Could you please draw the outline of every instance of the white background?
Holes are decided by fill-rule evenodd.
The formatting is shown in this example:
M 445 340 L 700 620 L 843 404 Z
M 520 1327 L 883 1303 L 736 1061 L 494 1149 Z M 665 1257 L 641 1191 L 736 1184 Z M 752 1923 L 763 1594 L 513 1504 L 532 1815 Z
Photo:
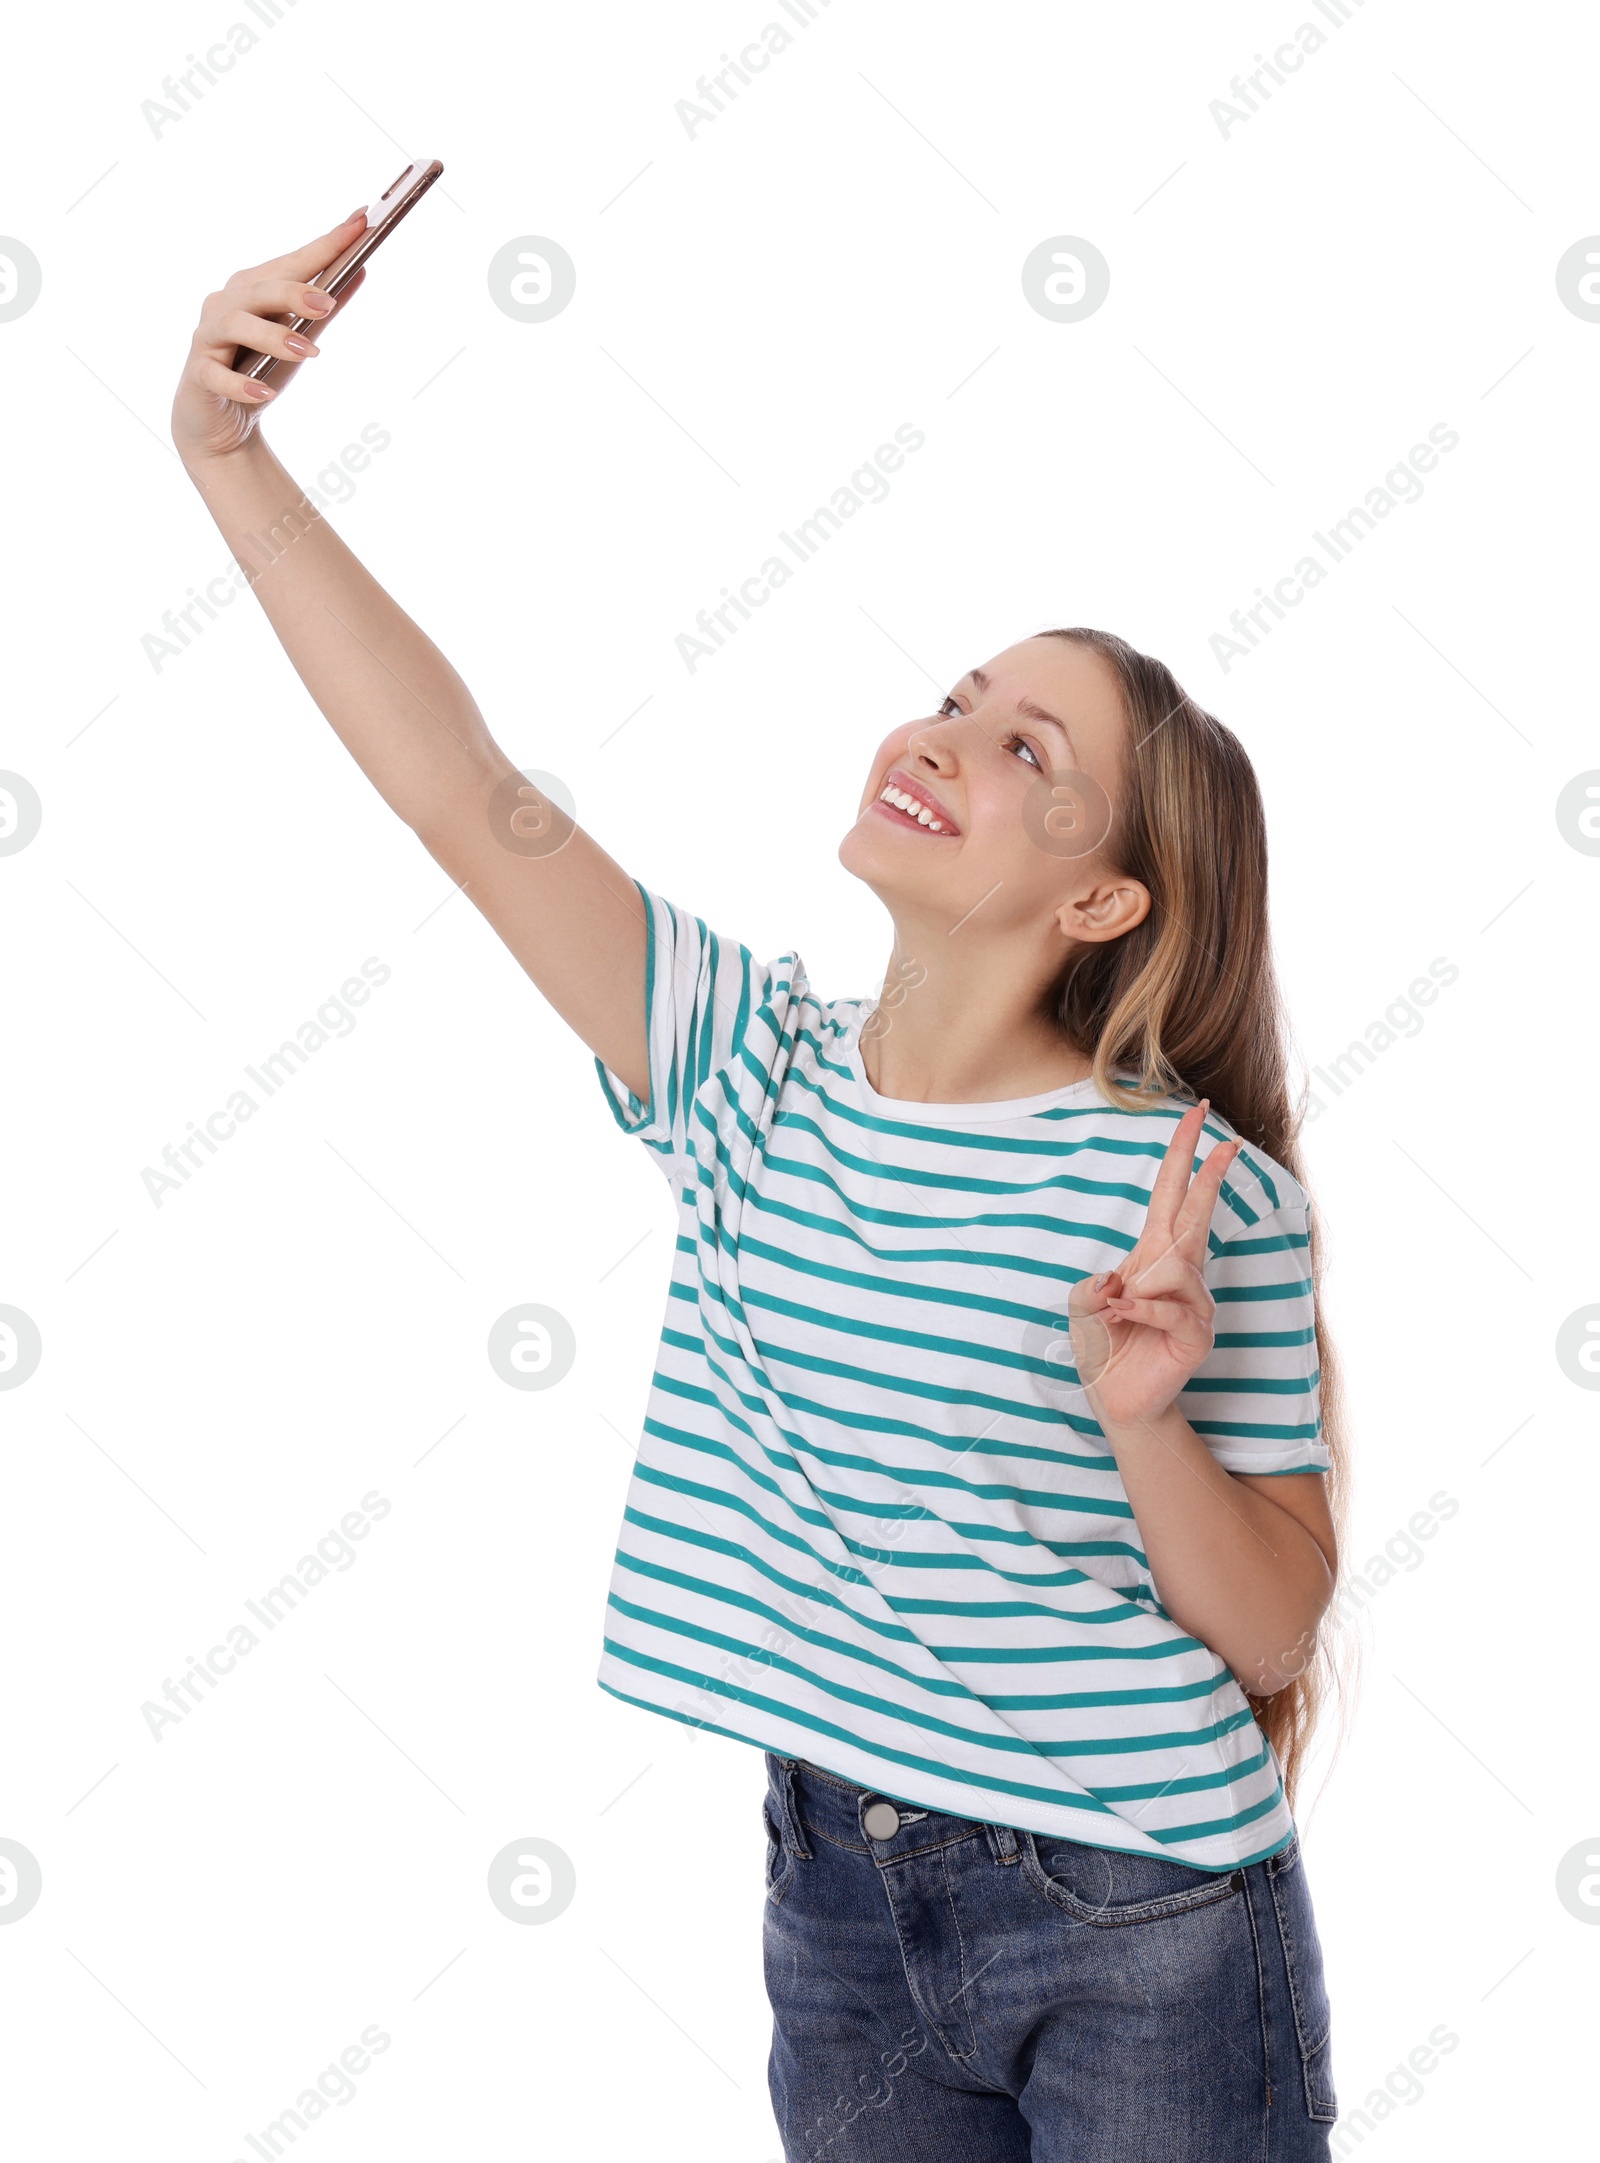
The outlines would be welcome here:
M 1307 1822 L 1347 2110 L 1443 2023 L 1460 2043 L 1361 2143 L 1386 2161 L 1565 2147 L 1591 2108 L 1581 2069 L 1599 1941 L 1556 1898 L 1559 1859 L 1597 1834 L 1588 1555 L 1596 1403 L 1557 1367 L 1557 1327 L 1600 1293 L 1593 1247 L 1594 860 L 1557 831 L 1557 793 L 1600 761 L 1592 664 L 1595 326 L 1557 299 L 1556 260 L 1595 229 L 1592 19 L 1368 1 L 1339 32 L 1304 6 L 833 5 L 692 138 L 673 107 L 778 14 L 776 0 L 687 8 L 377 10 L 302 0 L 187 114 L 153 132 L 140 103 L 246 14 L 242 1 L 36 16 L 14 39 L 1 227 L 40 258 L 42 299 L 0 332 L 7 440 L 8 767 L 40 792 L 42 832 L 1 866 L 10 1054 L 1 1297 L 38 1323 L 43 1362 L 4 1405 L 6 1719 L 0 1831 L 38 1856 L 44 1896 L 0 1941 L 0 2010 L 16 2153 L 226 2163 L 374 2021 L 393 2042 L 300 2145 L 323 2159 L 595 2153 L 767 2163 L 759 1754 L 611 1702 L 594 1686 L 606 1577 L 664 1301 L 672 1207 L 660 1174 L 612 1125 L 587 1056 L 336 744 L 247 596 L 156 670 L 140 643 L 227 555 L 166 439 L 169 400 L 204 293 L 376 196 L 409 154 L 448 169 L 267 426 L 303 482 L 373 422 L 393 436 L 333 520 L 459 667 L 512 758 L 562 776 L 586 825 L 638 876 L 767 955 L 797 944 L 825 997 L 877 986 L 888 927 L 834 861 L 872 746 L 975 662 L 1046 623 L 1103 624 L 1156 652 L 1247 742 L 1269 799 L 1276 941 L 1302 1059 L 1325 1066 L 1439 955 L 1460 978 L 1308 1131 L 1358 1467 L 1357 1569 L 1440 1490 L 1460 1508 L 1370 1602 L 1365 1681 L 1346 1749 Z M 724 649 L 690 673 L 673 642 L 905 421 L 927 445 Z M 1460 446 L 1269 638 L 1224 673 L 1210 638 L 1440 421 Z M 358 1018 L 158 1209 L 140 1177 L 370 955 L 393 971 Z M 140 1710 L 374 1488 L 393 1508 L 330 1580 L 159 1743 Z M 483 1350 L 493 1319 L 523 1300 L 558 1307 L 578 1335 L 571 1376 L 539 1396 L 506 1388 Z M 1087 236 L 1111 263 L 1110 300 L 1087 322 L 1049 323 L 1023 300 L 1022 259 L 1054 234 Z M 577 263 L 576 300 L 548 324 L 515 323 L 490 302 L 490 257 L 527 234 L 557 238 Z M 532 1836 L 573 1858 L 577 1898 L 546 1927 L 515 1927 L 486 1898 L 489 1858 Z M 1227 137 L 1207 107 L 1307 19 L 1328 42 Z

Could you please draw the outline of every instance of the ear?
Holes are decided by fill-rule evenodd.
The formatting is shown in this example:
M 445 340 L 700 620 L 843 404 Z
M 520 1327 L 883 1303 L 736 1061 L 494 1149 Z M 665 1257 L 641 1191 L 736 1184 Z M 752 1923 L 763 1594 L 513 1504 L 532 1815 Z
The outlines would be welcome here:
M 1148 889 L 1137 880 L 1118 875 L 1098 882 L 1076 898 L 1061 904 L 1055 912 L 1058 928 L 1066 939 L 1079 943 L 1108 943 L 1133 929 L 1148 916 L 1153 902 Z

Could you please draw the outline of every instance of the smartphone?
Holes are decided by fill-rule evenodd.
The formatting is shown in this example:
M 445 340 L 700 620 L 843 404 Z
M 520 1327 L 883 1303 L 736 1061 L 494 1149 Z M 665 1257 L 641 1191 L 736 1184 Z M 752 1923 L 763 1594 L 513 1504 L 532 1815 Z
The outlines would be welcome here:
M 444 170 L 441 160 L 412 161 L 368 209 L 366 228 L 334 262 L 307 282 L 335 298 L 346 289 L 371 256 Z M 277 356 L 263 355 L 243 346 L 236 352 L 233 368 L 255 381 L 266 382 L 283 365 Z M 315 326 L 317 318 L 295 318 L 284 327 L 303 333 Z

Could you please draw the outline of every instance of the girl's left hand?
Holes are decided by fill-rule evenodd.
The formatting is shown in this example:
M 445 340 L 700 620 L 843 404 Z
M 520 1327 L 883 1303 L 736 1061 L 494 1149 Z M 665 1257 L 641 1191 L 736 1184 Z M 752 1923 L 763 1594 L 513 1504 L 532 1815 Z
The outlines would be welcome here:
M 1210 1100 L 1204 1100 L 1183 1115 L 1170 1141 L 1150 1194 L 1145 1225 L 1137 1244 L 1121 1268 L 1074 1285 L 1067 1304 L 1074 1365 L 1096 1418 L 1107 1428 L 1151 1421 L 1167 1409 L 1212 1349 L 1214 1300 L 1203 1278 L 1209 1228 L 1224 1175 L 1243 1145 L 1235 1140 L 1213 1146 L 1197 1174 L 1190 1171 Z

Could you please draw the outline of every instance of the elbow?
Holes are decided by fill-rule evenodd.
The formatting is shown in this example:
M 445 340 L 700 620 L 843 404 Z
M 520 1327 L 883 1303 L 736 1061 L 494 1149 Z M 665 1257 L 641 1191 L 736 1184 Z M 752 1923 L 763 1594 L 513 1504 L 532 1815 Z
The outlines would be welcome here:
M 1302 1679 L 1318 1658 L 1320 1630 L 1333 1596 L 1334 1578 L 1331 1560 L 1319 1547 L 1316 1551 L 1315 1585 L 1302 1587 L 1297 1611 L 1281 1618 L 1274 1627 L 1275 1642 L 1255 1645 L 1247 1679 L 1239 1676 L 1249 1695 L 1263 1699 L 1276 1696 Z
M 1247 1694 L 1260 1700 L 1274 1697 L 1300 1680 L 1314 1663 L 1318 1650 L 1318 1627 L 1314 1623 L 1301 1631 L 1291 1644 L 1267 1651 L 1258 1649 L 1252 1661 L 1234 1672 Z

